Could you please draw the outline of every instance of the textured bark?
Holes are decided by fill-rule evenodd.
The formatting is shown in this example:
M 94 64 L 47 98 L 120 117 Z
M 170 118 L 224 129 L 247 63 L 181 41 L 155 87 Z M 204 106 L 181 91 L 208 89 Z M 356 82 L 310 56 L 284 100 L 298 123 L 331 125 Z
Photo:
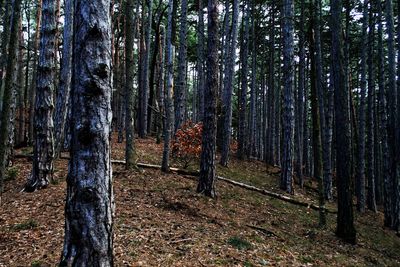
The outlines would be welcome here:
M 147 13 L 146 23 L 145 30 L 145 39 L 144 37 L 145 45 L 145 49 L 143 55 L 142 64 L 143 62 L 142 70 L 141 95 L 140 108 L 141 108 L 139 120 L 139 137 L 144 138 L 147 134 L 148 109 L 149 91 L 149 71 L 150 49 L 151 36 L 152 16 L 152 8 L 153 0 L 146 0 L 145 5 L 146 5 Z
M 35 110 L 36 92 L 37 67 L 38 56 L 38 52 L 40 37 L 40 32 L 42 20 L 42 0 L 38 0 L 36 18 L 36 24 L 35 37 L 33 49 L 34 53 L 33 58 L 34 65 L 33 68 L 32 79 L 30 85 L 30 98 L 29 121 L 29 138 L 28 138 L 30 143 L 34 143 L 34 114 Z
M 25 70 L 25 74 L 24 81 L 25 79 L 24 90 L 24 94 L 23 113 L 20 118 L 23 122 L 24 123 L 23 128 L 23 141 L 24 145 L 27 145 L 29 140 L 28 139 L 28 120 L 26 112 L 28 107 L 29 93 L 29 72 L 31 57 L 31 44 L 30 35 L 28 35 L 27 38 L 27 48 L 26 57 Z M 27 24 L 27 32 L 31 32 L 31 25 L 30 21 L 31 16 L 31 12 L 29 4 L 26 3 L 25 9 Z
M 197 65 L 198 83 L 197 87 L 198 101 L 199 102 L 198 109 L 198 114 L 197 121 L 202 121 L 204 113 L 204 87 L 205 81 L 204 54 L 204 23 L 203 8 L 203 4 L 202 0 L 198 0 L 198 17 L 197 36 L 198 40 L 197 49 Z
M 52 178 L 53 172 L 54 148 L 54 140 L 53 136 L 54 132 L 53 116 L 54 104 L 54 100 L 55 56 L 55 49 L 56 31 L 55 0 L 43 0 L 42 9 L 42 19 L 39 59 L 37 69 L 36 94 L 34 121 L 34 155 L 32 169 L 31 173 L 27 180 L 24 191 L 31 192 L 47 187 Z
M 387 0 L 385 9 L 387 33 L 388 39 L 387 38 L 388 50 L 388 89 L 387 93 L 388 99 L 388 136 L 389 158 L 389 164 L 390 186 L 392 187 L 391 198 L 392 196 L 391 205 L 391 213 L 389 225 L 385 224 L 395 230 L 399 230 L 400 224 L 400 190 L 399 186 L 400 180 L 400 163 L 396 159 L 396 151 L 398 144 L 396 131 L 397 123 L 397 97 L 396 70 L 395 39 L 393 12 L 392 0 Z
M 113 266 L 113 242 L 112 219 L 114 211 L 110 149 L 110 139 L 112 115 L 111 110 L 112 77 L 111 70 L 111 29 L 110 0 L 104 0 L 82 1 L 78 0 L 75 2 L 74 23 L 74 45 L 72 101 L 72 134 L 71 157 L 67 179 L 67 192 L 65 212 L 65 231 L 64 246 L 61 259 L 60 266 Z
M 216 139 L 216 126 L 217 122 L 216 115 L 216 103 L 218 91 L 218 39 L 219 26 L 218 15 L 218 0 L 208 0 L 208 30 L 207 53 L 207 80 L 205 90 L 206 99 L 205 99 L 202 142 L 202 149 L 200 167 L 199 182 L 197 188 L 197 192 L 205 195 L 209 197 L 216 197 L 215 185 L 216 173 L 215 175 Z
M 173 121 L 173 100 L 172 98 L 174 82 L 173 74 L 174 68 L 173 64 L 174 54 L 174 48 L 172 44 L 172 28 L 173 0 L 168 0 L 168 21 L 166 37 L 166 72 L 167 77 L 165 95 L 165 107 L 166 117 L 164 125 L 164 145 L 162 163 L 162 168 L 161 168 L 163 172 L 169 172 L 170 143 L 172 133 Z
M 25 131 L 25 118 L 24 109 L 25 105 L 24 82 L 24 71 L 23 50 L 21 47 L 24 47 L 24 37 L 22 29 L 22 21 L 20 17 L 19 28 L 19 45 L 20 49 L 18 53 L 18 70 L 16 78 L 16 86 L 18 86 L 18 132 L 16 132 L 15 141 L 15 145 L 19 146 L 23 144 Z
M 251 28 L 252 52 L 251 53 L 252 60 L 251 75 L 251 80 L 250 101 L 249 114 L 248 137 L 248 142 L 247 157 L 249 158 L 254 155 L 256 148 L 255 149 L 256 127 L 256 105 L 257 97 L 256 99 L 257 84 L 256 86 L 257 65 L 256 46 L 257 40 L 255 28 L 255 6 L 254 1 L 252 1 Z
M 62 147 L 64 138 L 65 126 L 68 109 L 68 107 L 70 100 L 71 80 L 72 74 L 71 66 L 72 62 L 72 49 L 73 27 L 73 1 L 66 1 L 64 8 L 64 13 L 63 46 L 62 58 L 61 65 L 60 82 L 57 97 L 56 103 L 55 122 L 55 158 L 59 157 Z
M 360 68 L 361 72 L 360 91 L 359 115 L 358 140 L 358 146 L 356 174 L 356 186 L 357 206 L 357 210 L 361 212 L 365 211 L 365 147 L 365 108 L 366 88 L 367 84 L 366 77 L 366 59 L 367 49 L 362 49 L 361 50 L 361 64 Z M 368 0 L 364 0 L 363 7 L 362 37 L 362 46 L 366 48 L 368 44 L 367 27 L 368 29 Z
M 318 70 L 319 66 L 318 67 L 319 62 L 317 48 L 318 44 L 316 36 L 319 29 L 316 22 L 318 19 L 317 7 L 316 2 L 319 0 L 313 0 L 310 5 L 311 17 L 310 44 L 311 70 L 310 76 L 311 84 L 310 88 L 311 90 L 311 102 L 312 124 L 312 136 L 313 144 L 312 142 L 314 161 L 314 176 L 318 182 L 319 200 L 320 207 L 319 222 L 320 226 L 326 226 L 326 216 L 324 210 L 325 200 L 323 186 L 323 172 L 322 149 L 322 131 L 320 115 L 319 99 L 320 95 L 318 93 L 321 81 L 321 74 Z
M 366 133 L 367 137 L 366 146 L 368 149 L 366 156 L 366 175 L 368 183 L 367 190 L 367 203 L 368 209 L 375 212 L 377 211 L 375 195 L 375 156 L 374 127 L 375 129 L 374 120 L 374 116 L 375 110 L 374 106 L 375 100 L 375 79 L 374 72 L 375 74 L 374 49 L 374 18 L 372 12 L 372 4 L 370 8 L 369 21 L 368 46 L 368 57 L 367 61 L 368 69 L 368 97 L 367 118 Z
M 125 121 L 126 133 L 126 148 L 125 152 L 126 164 L 126 169 L 130 170 L 136 168 L 136 155 L 134 141 L 134 74 L 134 47 L 135 29 L 136 31 L 135 22 L 136 18 L 134 12 L 134 0 L 129 0 L 126 2 L 125 11 L 126 35 L 125 39 L 126 59 L 125 64 L 126 64 L 125 87 L 126 105 L 125 103 L 126 113 Z
M 18 25 L 20 13 L 21 0 L 15 0 L 13 7 L 13 18 L 11 24 L 10 37 L 10 41 L 8 45 L 8 54 L 6 70 L 6 74 L 4 80 L 4 90 L 3 107 L 1 119 L 0 132 L 0 194 L 3 190 L 3 184 L 6 166 L 6 160 L 8 156 L 8 140 L 10 125 L 12 98 L 13 94 L 15 94 L 15 88 L 13 85 L 14 68 L 16 63 L 16 56 L 18 41 Z
M 271 165 L 276 164 L 275 151 L 275 141 L 276 137 L 275 132 L 276 125 L 275 120 L 276 120 L 275 111 L 276 104 L 275 97 L 276 92 L 275 83 L 275 14 L 274 10 L 275 6 L 273 5 L 271 9 L 272 13 L 271 18 L 270 33 L 269 31 L 270 39 L 270 49 L 269 54 L 270 52 L 269 71 L 269 93 L 270 97 L 269 100 L 270 112 L 268 123 L 269 121 L 268 141 L 268 148 L 267 163 Z
M 235 69 L 236 53 L 236 49 L 238 32 L 239 0 L 234 0 L 233 5 L 233 10 L 232 27 L 231 36 L 229 39 L 230 41 L 228 45 L 229 47 L 228 54 L 226 55 L 227 59 L 227 64 L 225 68 L 224 83 L 222 112 L 223 119 L 222 142 L 221 160 L 220 163 L 223 166 L 227 166 L 229 158 L 230 145 L 232 132 L 232 104 L 233 82 Z
M 249 32 L 250 8 L 249 1 L 246 1 L 246 9 L 243 20 L 244 27 L 243 38 L 243 43 L 241 49 L 241 87 L 239 97 L 239 101 L 238 110 L 239 114 L 238 139 L 238 146 L 237 155 L 239 159 L 243 159 L 246 153 L 246 128 L 246 114 L 248 78 L 248 61 L 249 39 Z
M 283 146 L 281 163 L 282 165 L 280 188 L 290 193 L 294 193 L 293 184 L 293 157 L 294 135 L 294 56 L 293 33 L 294 5 L 292 0 L 284 0 L 282 9 L 283 51 L 283 99 L 282 122 L 282 131 L 283 135 L 282 144 Z
M 346 85 L 344 68 L 343 63 L 342 36 L 341 16 L 342 8 L 342 0 L 331 0 L 331 21 L 332 43 L 332 66 L 333 82 L 335 90 L 335 107 L 336 147 L 337 151 L 336 156 L 337 183 L 338 197 L 338 206 L 337 227 L 336 232 L 337 236 L 350 243 L 356 243 L 356 231 L 354 227 L 353 207 L 352 203 L 351 184 L 351 169 L 350 118 L 349 89 Z
M 5 11 L 3 21 L 3 27 L 1 49 L 0 68 L 1 74 L 1 78 L 3 78 L 6 71 L 7 62 L 8 58 L 8 49 L 10 38 L 10 32 L 12 12 L 12 0 L 6 0 L 5 5 Z M 3 85 L 3 79 L 0 79 L 0 111 L 4 110 L 3 109 L 3 104 L 5 96 L 5 88 Z
M 157 66 L 158 64 L 157 73 L 158 78 L 157 95 L 157 101 L 156 101 L 158 113 L 156 119 L 156 132 L 157 144 L 161 143 L 161 137 L 163 126 L 165 122 L 165 116 L 164 93 L 164 75 L 165 55 L 164 51 L 165 47 L 165 30 L 164 26 L 160 26 L 160 37 L 159 44 L 158 61 Z M 195 95 L 195 92 L 192 93 Z M 195 121 L 195 119 L 192 120 Z
M 387 105 L 385 85 L 385 74 L 383 46 L 383 24 L 382 7 L 382 3 L 379 2 L 377 6 L 378 8 L 378 37 L 377 35 L 378 43 L 378 82 L 379 92 L 378 97 L 379 109 L 378 114 L 379 112 L 380 128 L 379 126 L 380 136 L 380 141 L 382 145 L 382 174 L 383 178 L 384 212 L 384 225 L 389 227 L 391 223 L 391 205 L 392 189 L 390 184 L 389 161 L 388 135 L 387 132 Z
M 305 75 L 305 39 L 303 26 L 300 26 L 299 33 L 299 69 L 297 97 L 297 106 L 296 127 L 297 131 L 296 140 L 297 151 L 296 162 L 296 172 L 298 179 L 300 187 L 302 188 L 304 183 L 303 174 L 303 137 L 304 128 L 303 130 L 304 119 L 303 117 L 304 113 L 304 97 Z M 300 9 L 301 7 L 300 16 L 300 25 L 305 25 L 304 16 L 305 0 L 301 0 Z
M 180 128 L 186 119 L 186 83 L 186 73 L 187 41 L 187 9 L 188 5 L 187 0 L 181 0 L 181 11 L 180 24 L 179 41 L 178 64 L 178 68 L 177 81 L 174 92 L 175 104 L 175 132 Z

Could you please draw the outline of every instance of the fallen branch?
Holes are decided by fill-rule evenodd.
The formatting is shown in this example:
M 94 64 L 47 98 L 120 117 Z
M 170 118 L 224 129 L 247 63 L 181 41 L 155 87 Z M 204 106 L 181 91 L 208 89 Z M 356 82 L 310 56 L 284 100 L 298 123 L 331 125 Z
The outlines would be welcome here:
M 263 189 L 262 189 L 249 185 L 235 181 L 219 176 L 217 178 L 230 184 L 247 189 L 253 191 L 258 192 L 265 195 L 279 199 L 289 203 L 309 208 L 319 211 L 320 207 L 314 204 L 300 201 L 280 194 Z M 324 208 L 326 212 L 332 213 L 336 213 L 336 211 L 332 211 L 326 208 Z
M 247 224 L 246 226 L 253 229 L 258 231 L 269 237 L 274 236 L 278 238 L 281 238 L 278 235 L 271 231 L 264 228 L 253 225 Z
M 225 182 L 232 185 L 240 187 L 245 189 L 263 194 L 292 204 L 312 209 L 318 211 L 321 209 L 319 206 L 312 203 L 305 202 L 291 198 L 287 196 L 277 193 L 263 189 L 258 188 L 254 186 L 235 181 L 221 176 L 217 176 L 217 179 Z M 197 176 L 199 175 L 199 171 L 190 171 L 182 169 L 170 167 L 170 171 L 172 172 L 184 175 Z M 160 165 L 151 164 L 143 163 L 137 163 L 137 167 L 156 169 L 161 169 Z M 126 164 L 125 160 L 110 160 L 114 164 Z M 322 208 L 328 213 L 336 214 L 338 211 L 331 210 L 324 207 Z M 59 158 L 66 159 L 70 159 L 66 155 Z

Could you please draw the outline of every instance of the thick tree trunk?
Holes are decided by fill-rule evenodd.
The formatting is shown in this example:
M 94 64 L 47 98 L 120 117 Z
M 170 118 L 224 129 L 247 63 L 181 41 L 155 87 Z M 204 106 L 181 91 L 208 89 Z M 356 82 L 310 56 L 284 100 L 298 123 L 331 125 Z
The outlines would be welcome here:
M 111 71 L 111 27 L 110 0 L 94 1 L 84 1 L 76 0 L 75 4 L 74 23 L 74 42 L 73 75 L 72 103 L 73 111 L 71 157 L 67 179 L 67 192 L 65 212 L 65 231 L 64 246 L 61 259 L 60 266 L 113 266 L 113 242 L 112 219 L 114 211 L 110 146 L 111 122 L 112 118 L 111 111 L 112 76 Z
M 385 222 L 386 225 L 395 230 L 399 230 L 400 224 L 400 190 L 399 186 L 400 180 L 400 162 L 396 159 L 397 155 L 397 149 L 398 143 L 396 130 L 398 126 L 397 117 L 397 111 L 398 105 L 396 97 L 397 97 L 396 70 L 395 40 L 393 12 L 392 0 L 387 0 L 385 9 L 387 33 L 388 37 L 387 41 L 388 45 L 388 90 L 387 94 L 388 98 L 388 136 L 389 158 L 389 165 L 390 185 L 393 191 L 391 193 L 392 200 L 391 201 L 391 209 L 390 222 Z
M 55 158 L 58 158 L 63 147 L 63 144 L 65 129 L 66 118 L 67 116 L 70 99 L 71 82 L 72 72 L 71 68 L 72 60 L 72 50 L 73 28 L 73 15 L 74 9 L 72 1 L 66 1 L 64 8 L 64 18 L 63 41 L 63 48 L 61 66 L 60 81 L 58 93 L 57 97 L 55 117 Z
M 294 6 L 292 0 L 284 0 L 282 12 L 283 48 L 283 99 L 282 122 L 283 137 L 282 142 L 283 146 L 281 163 L 282 165 L 280 188 L 290 193 L 294 193 L 293 182 L 293 162 L 294 128 L 294 56 L 293 33 Z
M 1 113 L 0 138 L 0 194 L 3 190 L 3 183 L 5 175 L 6 162 L 8 155 L 8 140 L 9 134 L 12 99 L 15 89 L 13 85 L 13 78 L 15 74 L 14 69 L 16 62 L 16 55 L 18 43 L 18 23 L 20 18 L 21 0 L 15 0 L 14 3 L 12 12 L 13 16 L 11 23 L 10 36 L 10 41 L 8 45 L 8 54 L 5 78 L 4 81 L 4 88 L 3 109 Z
M 5 88 L 3 85 L 3 77 L 5 76 L 7 64 L 8 56 L 8 48 L 10 39 L 10 35 L 11 25 L 10 26 L 13 9 L 12 11 L 12 0 L 6 0 L 5 5 L 5 11 L 3 19 L 3 27 L 1 48 L 0 69 L 1 73 L 0 80 L 0 111 L 4 110 L 3 109 L 3 104 L 5 96 Z
M 54 99 L 55 55 L 56 26 L 55 5 L 55 0 L 43 0 L 42 11 L 42 21 L 39 59 L 37 68 L 36 97 L 34 120 L 34 139 L 35 137 L 33 165 L 31 173 L 27 180 L 24 191 L 31 192 L 47 187 L 53 175 L 54 143 L 53 135 L 54 127 L 53 121 Z
M 218 15 L 218 0 L 208 0 L 208 31 L 207 54 L 207 81 L 205 89 L 205 94 L 207 97 L 205 100 L 205 108 L 203 124 L 202 147 L 199 181 L 197 188 L 197 192 L 205 195 L 209 197 L 216 197 L 215 185 L 216 173 L 215 175 L 216 139 L 216 126 L 217 122 L 216 115 L 216 103 L 218 91 L 218 39 L 219 26 Z
M 343 63 L 342 36 L 342 22 L 341 18 L 342 8 L 342 0 L 331 0 L 331 20 L 332 42 L 333 80 L 335 91 L 335 105 L 336 147 L 337 151 L 336 156 L 337 183 L 338 197 L 338 206 L 337 227 L 336 232 L 337 236 L 350 243 L 356 243 L 356 231 L 354 227 L 353 207 L 352 203 L 351 184 L 351 152 L 350 117 L 349 94 L 349 89 L 346 85 L 344 68 Z

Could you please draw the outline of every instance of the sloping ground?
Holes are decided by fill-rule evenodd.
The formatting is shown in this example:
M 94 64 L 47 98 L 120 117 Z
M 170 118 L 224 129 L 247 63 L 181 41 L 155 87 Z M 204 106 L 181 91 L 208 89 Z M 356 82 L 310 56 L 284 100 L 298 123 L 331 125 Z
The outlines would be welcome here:
M 318 218 L 316 212 L 220 182 L 217 183 L 218 200 L 211 200 L 195 193 L 196 182 L 193 178 L 172 174 L 166 175 L 157 170 L 144 169 L 140 172 L 126 173 L 121 166 L 114 166 L 116 210 L 115 222 L 115 258 L 116 266 L 383 266 L 400 266 L 400 238 L 393 233 L 382 228 L 382 214 L 368 213 L 362 216 L 357 216 L 357 228 L 359 232 L 359 243 L 355 246 L 346 245 L 334 237 L 335 215 L 328 214 L 328 229 L 321 230 L 317 228 Z M 19 192 L 30 169 L 30 162 L 26 159 L 18 159 L 14 168 L 17 178 L 7 182 L 0 213 L 0 266 L 55 266 L 59 259 L 62 247 L 63 235 L 65 184 L 64 180 L 67 170 L 67 161 L 61 160 L 56 163 L 56 176 L 58 183 L 51 185 L 48 189 L 29 194 Z M 232 178 L 272 190 L 277 180 L 276 170 L 271 169 L 266 173 L 265 165 L 258 162 L 239 162 L 233 159 L 231 169 L 219 169 L 219 173 Z M 138 140 L 140 162 L 159 163 L 162 145 L 155 145 L 152 139 Z M 123 159 L 123 144 L 114 144 L 113 158 Z M 309 199 L 314 197 L 301 191 L 295 197 Z

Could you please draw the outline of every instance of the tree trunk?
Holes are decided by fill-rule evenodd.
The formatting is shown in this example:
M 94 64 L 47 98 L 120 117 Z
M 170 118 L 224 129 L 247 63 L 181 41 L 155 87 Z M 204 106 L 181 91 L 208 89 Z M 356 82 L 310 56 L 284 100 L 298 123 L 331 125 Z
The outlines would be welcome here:
M 72 51 L 73 29 L 73 19 L 74 7 L 72 1 L 66 1 L 64 8 L 64 18 L 63 41 L 63 48 L 61 66 L 60 81 L 58 93 L 57 97 L 55 119 L 55 158 L 59 158 L 60 153 L 63 146 L 66 119 L 70 100 L 71 81 L 72 73 L 71 67 L 72 61 Z
M 304 183 L 303 174 L 303 137 L 303 126 L 304 120 L 303 116 L 304 112 L 304 101 L 305 71 L 305 42 L 304 31 L 303 26 L 300 26 L 299 33 L 299 66 L 298 89 L 297 103 L 296 130 L 297 128 L 296 142 L 297 148 L 296 171 L 300 187 L 301 189 Z M 301 0 L 300 9 L 301 7 L 300 21 L 300 25 L 305 25 L 304 16 L 305 0 Z
M 197 63 L 198 83 L 197 87 L 198 99 L 199 104 L 198 107 L 198 114 L 197 121 L 202 121 L 204 114 L 204 89 L 205 79 L 204 75 L 205 71 L 204 64 L 204 23 L 203 8 L 203 4 L 202 0 L 198 0 L 198 21 L 197 34 L 198 38 L 197 51 L 197 58 L 198 56 Z
M 379 2 L 377 6 L 378 8 L 378 46 L 377 44 L 378 52 L 378 82 L 379 92 L 378 96 L 380 125 L 379 129 L 380 133 L 380 141 L 382 145 L 382 168 L 383 182 L 384 186 L 383 189 L 384 198 L 383 202 L 384 206 L 384 226 L 390 227 L 391 223 L 392 195 L 392 188 L 390 184 L 391 180 L 390 178 L 389 165 L 389 156 L 387 118 L 387 105 L 385 85 L 385 73 L 383 45 L 383 28 L 382 3 Z
M 77 0 L 75 4 L 74 21 L 74 39 L 73 78 L 72 102 L 73 111 L 71 156 L 67 181 L 67 194 L 65 212 L 65 231 L 64 246 L 61 259 L 60 266 L 113 266 L 113 240 L 112 219 L 114 211 L 110 146 L 111 122 L 112 118 L 111 109 L 112 77 L 111 70 L 111 27 L 110 0 L 96 1 L 83 1 Z
M 368 149 L 366 157 L 367 159 L 366 165 L 367 167 L 367 171 L 366 175 L 368 183 L 367 190 L 367 205 L 369 209 L 375 212 L 377 211 L 375 195 L 375 150 L 374 133 L 375 123 L 374 125 L 375 117 L 375 75 L 374 77 L 375 70 L 374 59 L 373 61 L 374 53 L 374 16 L 371 9 L 375 6 L 372 2 L 370 7 L 369 22 L 368 45 L 368 58 L 367 62 L 368 68 L 368 96 L 367 119 L 367 145 Z
M 173 121 L 173 102 L 172 98 L 174 82 L 173 77 L 174 65 L 173 67 L 174 53 L 174 48 L 172 44 L 172 30 L 173 0 L 169 0 L 168 5 L 168 21 L 166 37 L 166 65 L 167 77 L 165 95 L 165 101 L 166 117 L 164 125 L 164 146 L 162 164 L 162 172 L 169 172 L 170 142 L 172 133 Z
M 134 13 L 134 0 L 127 0 L 125 10 L 126 14 L 125 18 L 126 28 L 125 46 L 126 52 L 126 60 L 125 62 L 126 66 L 125 87 L 126 105 L 125 103 L 126 113 L 125 117 L 126 121 L 125 123 L 126 131 L 126 148 L 125 152 L 126 164 L 126 169 L 130 170 L 136 168 L 136 154 L 134 142 L 134 75 L 134 45 L 136 17 Z
M 311 12 L 310 39 L 310 47 L 311 69 L 310 77 L 311 83 L 311 102 L 312 124 L 313 155 L 314 157 L 314 176 L 318 182 L 319 200 L 320 207 L 319 222 L 320 226 L 326 226 L 326 216 L 324 210 L 325 200 L 324 196 L 323 181 L 322 141 L 322 131 L 320 113 L 320 104 L 318 91 L 321 90 L 321 73 L 319 69 L 321 63 L 317 46 L 319 41 L 317 36 L 319 31 L 318 18 L 319 14 L 317 0 L 312 0 L 310 7 Z
M 175 103 L 175 125 L 174 132 L 176 132 L 183 124 L 186 119 L 185 117 L 186 111 L 185 106 L 186 108 L 186 68 L 187 46 L 187 7 L 188 5 L 187 0 L 181 0 L 181 9 L 180 26 L 179 41 L 178 64 L 178 68 L 177 83 L 174 91 Z
M 152 18 L 152 6 L 153 0 L 147 0 L 146 3 L 147 13 L 147 19 L 145 29 L 145 50 L 143 55 L 142 78 L 141 90 L 142 94 L 142 98 L 140 103 L 141 105 L 141 109 L 139 121 L 140 123 L 139 131 L 139 135 L 142 139 L 147 136 L 148 107 L 149 91 L 149 71 L 150 49 L 151 36 Z
M 223 94 L 222 116 L 223 116 L 223 131 L 221 158 L 220 164 L 223 166 L 227 166 L 229 158 L 230 146 L 232 131 L 232 102 L 233 84 L 235 69 L 236 53 L 236 49 L 238 32 L 239 0 L 234 0 L 233 5 L 233 11 L 232 26 L 231 37 L 229 38 L 230 42 L 226 45 L 229 46 L 228 52 L 227 59 L 227 64 L 225 68 L 224 83 L 225 84 Z
M 356 243 L 356 231 L 354 227 L 354 223 L 351 188 L 351 152 L 350 117 L 349 94 L 349 89 L 346 85 L 344 68 L 343 63 L 342 36 L 342 19 L 341 21 L 342 4 L 342 0 L 331 0 L 331 24 L 332 40 L 333 80 L 335 91 L 335 107 L 336 147 L 337 151 L 336 156 L 337 183 L 338 199 L 338 206 L 337 227 L 336 232 L 337 236 L 350 243 Z
M 33 68 L 32 78 L 30 86 L 30 98 L 29 121 L 29 143 L 34 143 L 34 114 L 35 110 L 36 92 L 36 87 L 37 71 L 38 65 L 37 67 L 38 59 L 38 52 L 40 37 L 40 32 L 42 20 L 42 0 L 38 0 L 36 19 L 36 23 L 35 38 L 33 49 L 34 53 L 33 58 L 34 65 Z
M 54 143 L 53 135 L 54 127 L 53 121 L 54 99 L 55 56 L 56 25 L 55 6 L 55 0 L 43 0 L 42 11 L 42 23 L 40 36 L 41 36 L 40 44 L 39 59 L 37 69 L 35 115 L 34 122 L 34 136 L 35 138 L 33 163 L 31 173 L 27 180 L 24 191 L 31 192 L 47 187 L 53 175 Z
M 246 117 L 247 93 L 248 81 L 247 77 L 248 73 L 248 61 L 249 39 L 249 30 L 250 8 L 249 1 L 245 1 L 246 9 L 243 20 L 244 28 L 243 43 L 241 49 L 241 64 L 242 62 L 241 71 L 241 87 L 239 97 L 238 114 L 239 112 L 238 129 L 238 146 L 237 155 L 239 159 L 243 159 L 246 153 L 246 142 L 245 144 L 246 136 Z
M 12 97 L 16 88 L 13 85 L 13 78 L 15 74 L 14 69 L 16 62 L 16 55 L 18 43 L 18 23 L 20 18 L 20 14 L 21 0 L 15 0 L 12 11 L 13 17 L 11 22 L 10 37 L 10 41 L 8 45 L 8 54 L 5 78 L 4 81 L 4 90 L 3 107 L 1 119 L 0 132 L 0 194 L 3 190 L 3 183 L 5 175 L 6 164 L 6 160 L 8 156 L 8 142 L 10 122 L 11 111 Z
M 217 122 L 216 115 L 216 102 L 218 91 L 218 39 L 219 26 L 218 15 L 218 0 L 208 0 L 208 31 L 207 54 L 207 81 L 205 89 L 205 94 L 208 98 L 205 98 L 204 115 L 203 125 L 202 146 L 199 181 L 197 188 L 197 192 L 213 198 L 216 196 L 215 185 L 215 172 L 216 142 L 216 126 Z
M 365 211 L 365 148 L 365 103 L 367 81 L 366 80 L 366 49 L 362 49 L 361 50 L 361 64 L 360 68 L 361 72 L 360 91 L 359 115 L 358 140 L 357 166 L 356 171 L 356 186 L 357 206 L 357 210 L 361 212 Z M 364 0 L 363 7 L 362 37 L 362 46 L 366 48 L 368 44 L 367 32 L 368 24 L 368 0 Z
M 290 193 L 294 193 L 293 182 L 293 169 L 294 121 L 294 102 L 293 98 L 294 88 L 294 56 L 293 33 L 294 5 L 292 0 L 284 0 L 282 12 L 283 48 L 283 105 L 282 115 L 283 151 L 281 162 L 282 166 L 281 170 L 281 181 L 280 188 Z
M 396 161 L 396 156 L 398 143 L 396 129 L 398 127 L 397 122 L 397 101 L 396 99 L 397 95 L 396 72 L 395 38 L 392 0 L 387 0 L 385 9 L 387 33 L 388 37 L 387 41 L 388 45 L 388 90 L 387 94 L 388 98 L 388 136 L 389 158 L 389 171 L 392 190 L 391 195 L 392 199 L 391 204 L 391 215 L 389 227 L 395 230 L 399 230 L 400 224 L 399 218 L 400 212 L 400 187 L 399 189 L 400 162 Z

